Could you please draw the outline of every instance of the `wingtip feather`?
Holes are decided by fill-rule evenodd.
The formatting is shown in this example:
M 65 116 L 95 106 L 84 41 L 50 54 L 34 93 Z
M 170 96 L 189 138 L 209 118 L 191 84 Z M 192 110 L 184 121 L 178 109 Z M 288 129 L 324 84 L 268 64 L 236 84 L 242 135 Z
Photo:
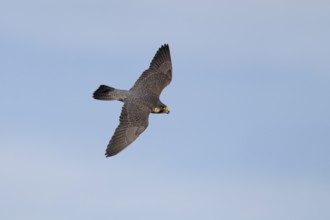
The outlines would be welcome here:
M 169 46 L 167 43 L 165 43 L 158 49 L 155 55 L 150 64 L 150 68 L 154 68 L 157 69 L 163 62 L 167 61 L 171 61 L 170 51 Z

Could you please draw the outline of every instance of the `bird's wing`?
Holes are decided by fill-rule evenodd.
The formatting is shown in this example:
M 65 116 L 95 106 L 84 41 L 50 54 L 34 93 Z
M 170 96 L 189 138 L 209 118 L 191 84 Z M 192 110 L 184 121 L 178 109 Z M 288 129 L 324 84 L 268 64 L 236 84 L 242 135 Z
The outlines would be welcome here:
M 163 89 L 171 82 L 172 78 L 172 66 L 169 46 L 165 43 L 157 52 L 154 57 L 150 64 L 149 69 L 145 70 L 139 78 L 135 83 L 131 90 L 138 92 L 147 90 L 147 91 L 155 94 L 159 96 Z
M 115 155 L 121 151 L 134 141 L 148 126 L 148 118 L 151 111 L 145 106 L 133 103 L 125 103 L 122 109 L 120 119 L 120 123 L 110 141 L 108 145 L 105 153 L 107 157 Z

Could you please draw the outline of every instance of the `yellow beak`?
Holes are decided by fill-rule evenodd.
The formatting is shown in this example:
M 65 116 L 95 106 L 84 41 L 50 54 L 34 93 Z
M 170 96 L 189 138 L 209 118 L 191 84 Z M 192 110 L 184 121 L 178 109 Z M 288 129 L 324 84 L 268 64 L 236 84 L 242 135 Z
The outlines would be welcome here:
M 168 107 L 164 107 L 163 110 L 165 113 L 169 114 L 170 113 L 170 109 Z

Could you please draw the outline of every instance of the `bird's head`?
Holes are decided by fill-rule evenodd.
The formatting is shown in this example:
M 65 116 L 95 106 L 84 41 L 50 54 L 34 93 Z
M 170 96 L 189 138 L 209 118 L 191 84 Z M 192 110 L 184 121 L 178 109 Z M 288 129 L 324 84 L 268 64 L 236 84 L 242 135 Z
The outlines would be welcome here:
M 170 112 L 169 108 L 166 106 L 158 106 L 160 107 L 156 107 L 152 109 L 152 113 L 164 113 L 169 114 Z

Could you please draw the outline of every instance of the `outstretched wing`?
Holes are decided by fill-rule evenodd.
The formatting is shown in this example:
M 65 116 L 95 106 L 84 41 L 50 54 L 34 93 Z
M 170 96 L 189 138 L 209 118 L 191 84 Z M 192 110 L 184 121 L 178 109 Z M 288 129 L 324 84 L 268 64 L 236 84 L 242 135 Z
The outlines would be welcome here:
M 139 92 L 147 90 L 147 91 L 155 94 L 159 96 L 163 89 L 171 82 L 172 78 L 172 65 L 171 61 L 170 50 L 168 44 L 164 44 L 157 52 L 154 57 L 149 67 L 149 69 L 145 70 L 139 78 L 131 89 L 131 91 Z
M 134 141 L 148 126 L 148 117 L 151 111 L 147 107 L 133 103 L 125 103 L 122 109 L 120 119 L 120 123 L 110 141 L 107 147 L 105 155 L 108 157 L 115 155 L 121 151 Z

